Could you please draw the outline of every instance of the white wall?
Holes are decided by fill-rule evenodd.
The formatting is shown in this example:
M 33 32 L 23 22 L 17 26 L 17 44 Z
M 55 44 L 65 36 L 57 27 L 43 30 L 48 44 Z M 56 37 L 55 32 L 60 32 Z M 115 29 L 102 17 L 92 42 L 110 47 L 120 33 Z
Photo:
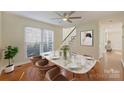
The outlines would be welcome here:
M 100 26 L 99 37 L 99 56 L 100 58 L 103 57 L 103 54 L 105 50 L 105 48 L 106 36 L 104 35 L 106 35 L 104 26 L 100 23 L 99 26 Z
M 123 21 L 123 25 L 122 38 L 122 57 L 124 63 L 124 23 Z
M 111 42 L 112 48 L 113 50 L 117 50 L 121 51 L 122 49 L 122 31 L 118 31 L 114 32 L 115 31 L 111 32 L 108 32 L 108 40 L 112 41 Z
M 0 12 L 0 49 L 2 45 L 2 17 L 1 19 L 2 15 L 2 12 Z
M 77 26 L 76 32 L 77 30 L 76 34 L 77 32 L 76 37 L 76 38 L 73 42 L 71 46 L 72 46 L 72 51 L 78 53 L 82 55 L 90 55 L 96 58 L 100 57 L 99 56 L 99 26 L 98 22 L 94 22 L 96 21 L 92 22 L 89 22 L 82 24 L 77 25 L 76 28 Z M 93 40 L 94 44 L 93 47 L 85 46 L 81 46 L 80 41 L 80 35 L 81 31 L 87 31 L 88 30 L 93 30 Z
M 33 20 L 23 17 L 18 16 L 5 12 L 2 15 L 3 24 L 2 27 L 2 41 L 3 47 L 5 47 L 9 45 L 16 46 L 19 48 L 19 52 L 15 58 L 15 64 L 22 64 L 26 62 L 28 62 L 28 61 L 25 54 L 25 50 L 24 35 L 24 28 L 28 26 L 29 27 L 43 28 L 50 29 L 54 31 L 54 37 L 55 35 L 54 40 L 55 38 L 54 42 L 55 40 L 54 46 L 55 50 L 60 47 L 58 46 L 61 44 L 62 38 L 62 29 L 61 27 L 49 24 L 38 21 Z M 4 61 L 2 64 L 4 67 L 6 62 L 7 64 L 7 62 Z
M 2 69 L 1 65 L 2 59 L 1 61 L 2 54 L 1 54 L 2 42 L 2 17 L 1 19 L 2 15 L 2 12 L 0 12 L 0 73 Z

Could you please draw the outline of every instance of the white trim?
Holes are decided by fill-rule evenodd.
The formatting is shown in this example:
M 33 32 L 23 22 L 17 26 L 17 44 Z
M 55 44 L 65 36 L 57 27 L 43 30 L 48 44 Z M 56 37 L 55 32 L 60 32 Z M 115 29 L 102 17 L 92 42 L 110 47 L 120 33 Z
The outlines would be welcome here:
M 124 60 L 122 58 L 121 61 L 124 68 Z

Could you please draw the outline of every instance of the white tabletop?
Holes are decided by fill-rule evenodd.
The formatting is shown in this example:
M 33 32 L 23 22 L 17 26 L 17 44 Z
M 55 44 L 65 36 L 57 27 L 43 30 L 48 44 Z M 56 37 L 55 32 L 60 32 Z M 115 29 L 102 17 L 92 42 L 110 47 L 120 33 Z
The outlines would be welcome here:
M 96 62 L 97 61 L 89 57 L 87 57 L 80 55 L 72 56 L 70 59 L 64 60 L 63 57 L 56 56 L 50 55 L 52 56 L 45 56 L 49 61 L 67 70 L 73 73 L 80 74 L 84 74 L 88 72 L 95 66 Z

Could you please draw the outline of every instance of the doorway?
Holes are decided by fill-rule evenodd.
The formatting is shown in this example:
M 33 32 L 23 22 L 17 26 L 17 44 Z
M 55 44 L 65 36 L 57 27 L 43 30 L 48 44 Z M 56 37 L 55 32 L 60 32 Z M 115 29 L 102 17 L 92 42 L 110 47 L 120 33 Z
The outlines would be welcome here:
M 121 55 L 122 53 L 122 23 L 120 22 L 103 22 L 105 23 L 101 23 L 100 26 L 100 42 L 99 46 L 100 50 L 100 56 L 101 58 L 106 51 L 105 46 L 107 45 L 107 41 L 111 41 L 111 45 L 112 51 L 117 53 Z
M 122 23 L 120 22 L 104 22 L 100 24 L 100 41 L 99 45 L 100 51 L 101 63 L 103 68 L 103 72 L 105 76 L 104 77 L 105 80 L 123 80 L 123 67 L 121 62 L 122 54 L 122 29 L 123 31 L 122 27 Z M 111 43 L 112 52 L 111 50 L 111 52 L 107 52 L 105 48 L 105 47 L 107 44 L 108 39 Z

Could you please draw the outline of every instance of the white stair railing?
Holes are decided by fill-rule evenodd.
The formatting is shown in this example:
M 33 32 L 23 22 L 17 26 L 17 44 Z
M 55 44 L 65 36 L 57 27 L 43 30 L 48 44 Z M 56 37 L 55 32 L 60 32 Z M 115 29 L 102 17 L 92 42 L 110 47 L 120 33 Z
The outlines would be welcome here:
M 71 57 L 71 47 L 70 46 L 73 41 L 76 37 L 76 34 L 73 33 L 76 33 L 76 28 L 75 26 L 72 30 L 65 38 L 62 42 L 58 50 L 61 50 L 62 46 L 67 45 L 69 46 L 69 54 Z M 64 42 L 68 42 L 68 44 L 66 43 Z M 71 39 L 68 39 L 69 38 Z
M 73 33 L 76 33 L 76 28 L 75 26 L 72 30 L 65 38 L 62 42 L 62 44 L 66 42 L 68 42 L 72 41 L 72 38 L 73 40 L 76 35 Z M 73 34 L 74 34 L 74 35 L 73 36 Z

